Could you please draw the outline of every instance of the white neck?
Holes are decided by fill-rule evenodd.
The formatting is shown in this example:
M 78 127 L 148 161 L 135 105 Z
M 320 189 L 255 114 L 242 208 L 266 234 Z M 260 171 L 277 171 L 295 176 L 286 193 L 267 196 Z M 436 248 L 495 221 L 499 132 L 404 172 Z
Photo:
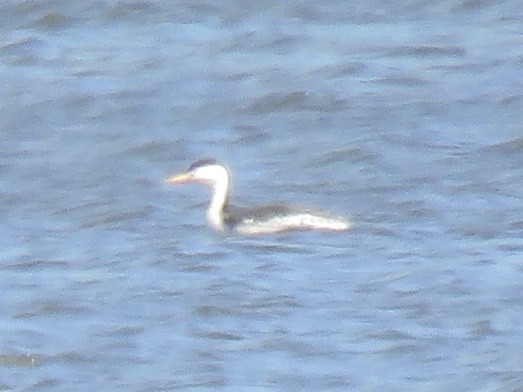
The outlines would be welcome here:
M 220 181 L 215 182 L 212 187 L 212 195 L 210 203 L 206 214 L 208 222 L 215 230 L 222 231 L 224 230 L 224 223 L 223 210 L 227 201 L 229 190 L 229 180 L 228 176 Z

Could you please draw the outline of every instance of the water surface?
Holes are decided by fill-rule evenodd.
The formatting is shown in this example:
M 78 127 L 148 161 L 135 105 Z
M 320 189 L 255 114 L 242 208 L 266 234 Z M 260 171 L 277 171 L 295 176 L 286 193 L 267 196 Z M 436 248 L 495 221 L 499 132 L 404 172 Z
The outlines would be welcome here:
M 109 390 L 113 391 L 206 390 L 278 391 L 415 390 L 512 391 L 523 389 L 522 213 L 523 119 L 522 5 L 516 1 L 493 4 L 475 1 L 391 4 L 378 1 L 350 7 L 344 2 L 235 3 L 146 1 L 81 3 L 4 1 L 0 7 L 0 129 L 2 136 L 0 147 L 0 272 L 0 388 L 6 390 Z M 166 176 L 207 155 L 226 162 L 234 173 L 234 199 L 239 205 L 280 200 L 326 208 L 353 221 L 354 229 L 344 234 L 295 233 L 249 239 L 212 233 L 203 221 L 207 190 L 197 187 L 172 188 L 161 183 Z

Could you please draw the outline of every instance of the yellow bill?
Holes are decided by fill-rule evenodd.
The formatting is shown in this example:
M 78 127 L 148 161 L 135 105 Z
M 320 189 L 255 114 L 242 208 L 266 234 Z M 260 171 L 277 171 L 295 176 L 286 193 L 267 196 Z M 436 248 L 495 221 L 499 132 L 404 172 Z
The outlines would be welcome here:
M 175 184 L 184 183 L 189 181 L 193 178 L 192 177 L 189 173 L 183 173 L 175 175 L 168 177 L 165 181 L 166 183 Z

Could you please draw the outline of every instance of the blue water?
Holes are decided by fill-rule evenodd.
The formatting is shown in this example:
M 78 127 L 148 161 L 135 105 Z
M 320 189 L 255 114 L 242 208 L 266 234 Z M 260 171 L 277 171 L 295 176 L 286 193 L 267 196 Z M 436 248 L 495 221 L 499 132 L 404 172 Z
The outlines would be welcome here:
M 126 2 L 4 1 L 0 6 L 0 290 L 0 390 L 231 391 L 517 391 L 523 389 L 523 55 L 523 5 L 518 1 L 406 2 L 396 5 L 378 1 L 349 5 L 345 2 Z M 353 230 L 337 235 L 310 232 L 251 238 L 215 234 L 206 226 L 204 212 L 208 191 L 197 186 L 169 187 L 162 182 L 167 175 L 183 170 L 193 161 L 210 155 L 224 161 L 234 173 L 234 201 L 243 205 L 281 200 L 316 206 L 351 219 Z

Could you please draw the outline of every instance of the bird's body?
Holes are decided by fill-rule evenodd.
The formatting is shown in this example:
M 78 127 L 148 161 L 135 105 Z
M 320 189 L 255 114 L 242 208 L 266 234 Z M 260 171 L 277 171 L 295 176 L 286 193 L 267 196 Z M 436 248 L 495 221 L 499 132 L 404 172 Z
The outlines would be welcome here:
M 166 182 L 174 184 L 190 182 L 200 182 L 212 188 L 212 197 L 206 214 L 208 222 L 214 230 L 219 231 L 230 229 L 243 235 L 268 234 L 291 230 L 299 230 L 312 229 L 330 231 L 344 231 L 350 228 L 349 223 L 343 219 L 333 217 L 323 212 L 309 208 L 303 208 L 287 205 L 270 205 L 247 208 L 231 206 L 228 202 L 231 177 L 229 171 L 222 165 L 212 159 L 198 161 L 191 165 L 187 172 L 167 178 Z

